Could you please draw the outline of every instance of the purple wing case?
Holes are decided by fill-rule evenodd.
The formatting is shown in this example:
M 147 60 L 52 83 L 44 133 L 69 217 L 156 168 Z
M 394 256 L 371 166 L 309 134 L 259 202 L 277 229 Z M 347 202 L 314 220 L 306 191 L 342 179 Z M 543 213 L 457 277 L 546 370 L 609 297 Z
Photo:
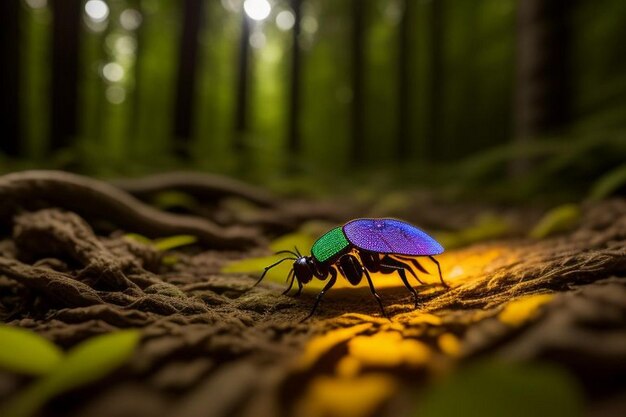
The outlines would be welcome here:
M 357 247 L 368 251 L 411 256 L 425 256 L 436 255 L 442 253 L 444 249 L 435 239 L 416 227 L 408 223 L 394 219 L 358 219 L 346 223 L 343 228 L 344 233 L 349 241 Z

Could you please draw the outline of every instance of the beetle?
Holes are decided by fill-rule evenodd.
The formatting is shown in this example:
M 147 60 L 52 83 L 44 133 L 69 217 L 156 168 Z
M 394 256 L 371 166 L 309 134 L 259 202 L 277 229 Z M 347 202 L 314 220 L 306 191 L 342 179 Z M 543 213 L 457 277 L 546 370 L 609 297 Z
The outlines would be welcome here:
M 414 269 L 428 273 L 417 258 L 428 257 L 437 266 L 441 283 L 445 288 L 450 286 L 443 280 L 440 264 L 433 256 L 443 253 L 444 249 L 436 240 L 423 231 L 411 224 L 400 220 L 387 218 L 363 218 L 350 221 L 342 226 L 333 228 L 320 237 L 311 247 L 311 256 L 303 256 L 296 247 L 294 251 L 287 250 L 276 252 L 288 256 L 266 267 L 254 286 L 260 283 L 270 269 L 287 260 L 294 260 L 293 265 L 287 277 L 289 284 L 283 294 L 287 294 L 292 288 L 295 281 L 299 287 L 296 295 L 300 295 L 303 286 L 315 278 L 328 281 L 316 298 L 310 313 L 304 320 L 311 318 L 325 293 L 336 283 L 337 278 L 340 274 L 353 286 L 359 285 L 365 275 L 371 292 L 377 301 L 383 316 L 387 317 L 380 297 L 376 290 L 369 273 L 398 274 L 406 288 L 412 293 L 416 309 L 418 305 L 418 295 L 407 279 L 407 270 L 420 284 L 424 284 L 417 275 Z

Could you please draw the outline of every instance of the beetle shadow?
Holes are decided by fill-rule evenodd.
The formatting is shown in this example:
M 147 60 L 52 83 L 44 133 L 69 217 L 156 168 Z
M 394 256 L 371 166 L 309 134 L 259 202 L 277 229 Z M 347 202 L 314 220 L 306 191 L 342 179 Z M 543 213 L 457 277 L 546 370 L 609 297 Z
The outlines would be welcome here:
M 350 313 L 363 314 L 382 318 L 381 311 L 375 298 L 368 287 L 332 288 L 324 297 L 313 317 L 319 319 L 330 319 Z M 388 317 L 392 318 L 398 314 L 407 313 L 415 310 L 413 295 L 403 286 L 385 286 L 377 290 Z M 425 284 L 416 287 L 419 296 L 418 303 L 424 303 L 446 291 L 440 284 Z M 317 295 L 309 293 L 302 297 L 302 308 L 311 308 Z

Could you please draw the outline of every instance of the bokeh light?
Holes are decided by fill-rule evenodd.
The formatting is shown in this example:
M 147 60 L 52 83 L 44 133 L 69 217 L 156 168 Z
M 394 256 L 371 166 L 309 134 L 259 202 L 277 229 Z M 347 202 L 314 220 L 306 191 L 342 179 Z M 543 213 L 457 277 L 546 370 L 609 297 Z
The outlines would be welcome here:
M 102 22 L 106 20 L 109 14 L 109 8 L 107 4 L 102 0 L 90 0 L 85 3 L 85 12 L 89 18 L 95 22 Z
M 41 9 L 46 7 L 48 3 L 47 0 L 25 0 L 25 2 L 30 8 L 35 9 Z
M 257 21 L 261 21 L 265 19 L 270 15 L 271 11 L 271 7 L 270 3 L 266 0 L 246 0 L 244 3 L 244 10 L 247 15 L 252 19 Z
M 109 86 L 106 90 L 105 94 L 106 98 L 110 103 L 115 104 L 120 104 L 124 102 L 126 97 L 126 91 L 123 87 L 116 85 L 112 86 Z
M 123 67 L 119 64 L 115 62 L 110 62 L 105 65 L 102 69 L 102 74 L 104 78 L 108 81 L 113 82 L 117 82 L 121 81 L 124 76 L 124 71 Z
M 275 20 L 277 26 L 280 30 L 285 31 L 290 30 L 294 26 L 295 22 L 295 16 L 290 10 L 285 10 L 278 13 Z
M 136 30 L 141 24 L 143 19 L 141 14 L 138 10 L 132 9 L 126 9 L 121 12 L 120 17 L 120 23 L 123 28 L 130 31 Z
M 263 48 L 266 44 L 266 36 L 261 32 L 256 32 L 250 35 L 249 42 L 250 44 L 253 48 L 258 49 Z

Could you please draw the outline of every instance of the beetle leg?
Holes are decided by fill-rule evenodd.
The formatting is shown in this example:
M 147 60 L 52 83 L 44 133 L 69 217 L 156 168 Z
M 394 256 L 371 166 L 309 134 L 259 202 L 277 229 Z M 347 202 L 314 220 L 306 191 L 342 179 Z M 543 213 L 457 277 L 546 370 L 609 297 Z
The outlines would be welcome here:
M 418 302 L 418 294 L 416 290 L 412 287 L 408 281 L 406 274 L 406 268 L 402 266 L 398 265 L 390 265 L 380 264 L 384 268 L 388 268 L 396 271 L 397 272 L 406 288 L 412 293 L 414 300 L 414 307 L 417 308 L 419 303 Z
M 363 268 L 364 273 L 368 282 L 370 289 L 371 292 L 376 299 L 378 303 L 383 316 L 387 318 L 389 318 L 388 317 L 385 311 L 382 303 L 381 298 L 376 291 L 370 275 L 367 269 Z
M 287 278 L 288 281 L 291 277 L 291 280 L 288 287 L 282 294 L 282 295 L 286 295 L 291 289 L 295 280 L 295 274 L 294 269 L 291 269 L 291 270 Z
M 297 281 L 298 285 L 298 290 L 294 296 L 297 297 L 299 297 L 301 295 L 303 288 L 303 284 L 299 281 Z
M 399 269 L 400 268 L 406 270 L 408 270 L 421 285 L 424 285 L 424 282 L 418 277 L 413 269 L 407 264 L 396 259 L 392 258 L 388 256 L 385 256 L 382 260 L 381 262 L 387 262 L 387 264 L 380 264 L 383 266 L 387 267 L 391 267 L 395 269 Z
M 411 258 L 395 255 L 396 258 L 406 262 L 409 262 L 419 270 L 422 272 L 426 274 L 430 274 L 415 258 Z
M 440 265 L 438 261 L 432 256 L 429 256 L 429 257 L 437 266 L 441 283 L 444 287 L 449 288 L 449 286 L 443 279 Z
M 331 276 L 329 280 L 322 290 L 317 296 L 314 304 L 309 314 L 305 318 L 300 321 L 301 323 L 309 319 L 313 315 L 317 308 L 324 294 L 335 284 L 337 276 L 337 272 L 335 268 L 331 267 L 329 269 Z

